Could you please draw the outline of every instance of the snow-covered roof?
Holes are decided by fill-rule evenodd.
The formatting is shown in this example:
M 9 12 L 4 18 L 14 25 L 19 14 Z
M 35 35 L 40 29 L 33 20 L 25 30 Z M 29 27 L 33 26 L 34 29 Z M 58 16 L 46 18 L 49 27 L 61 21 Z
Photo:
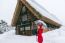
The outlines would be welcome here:
M 56 22 L 60 24 L 60 21 L 57 17 L 46 10 L 43 5 L 39 4 L 43 2 L 38 2 L 35 0 L 25 0 L 35 9 L 42 15 Z
M 16 10 L 15 9 L 14 15 L 12 20 L 12 26 L 15 26 L 21 10 L 20 9 L 21 9 L 21 6 L 22 4 L 25 5 L 29 11 L 38 19 L 41 19 L 43 21 L 52 25 L 60 27 L 61 25 L 58 19 L 52 14 L 47 11 L 43 6 L 41 6 L 40 4 L 33 0 L 20 0 L 20 1 L 19 0 L 16 7 Z M 21 3 L 20 5 L 19 3 Z M 22 1 L 20 2 L 20 1 Z

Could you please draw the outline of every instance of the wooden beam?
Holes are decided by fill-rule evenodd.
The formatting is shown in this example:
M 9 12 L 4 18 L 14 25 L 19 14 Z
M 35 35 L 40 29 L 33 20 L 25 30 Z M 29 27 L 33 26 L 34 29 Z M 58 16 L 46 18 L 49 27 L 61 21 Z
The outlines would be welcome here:
M 12 24 L 10 25 L 15 26 L 17 21 L 20 14 L 21 9 L 22 5 L 23 4 L 19 2 L 21 1 L 18 1 L 16 6 L 15 11 L 13 16 L 12 23 Z

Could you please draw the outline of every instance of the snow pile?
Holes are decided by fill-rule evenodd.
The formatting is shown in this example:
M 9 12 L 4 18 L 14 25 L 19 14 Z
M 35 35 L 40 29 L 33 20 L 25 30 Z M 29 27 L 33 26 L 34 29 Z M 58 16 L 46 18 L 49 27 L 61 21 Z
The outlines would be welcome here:
M 37 41 L 36 40 L 36 36 L 25 36 L 15 35 L 15 30 L 10 30 L 12 31 L 5 32 L 4 34 L 0 35 L 0 43 L 36 43 Z
M 2 38 L 10 36 L 15 35 L 15 30 L 11 30 L 2 34 L 0 34 L 0 39 L 2 39 Z
M 37 37 L 35 36 L 27 36 L 19 35 L 15 35 L 15 30 L 10 30 L 12 31 L 5 32 L 4 34 L 0 35 L 0 43 L 39 43 L 37 41 Z M 46 33 L 41 34 L 43 35 L 43 39 L 44 39 L 43 43 L 65 43 L 65 27 L 61 27 L 60 29 L 55 29 L 57 30 L 50 31 Z
M 51 31 L 48 32 L 43 34 L 44 36 L 44 40 L 45 38 L 44 43 L 65 43 L 65 27 L 63 25 L 61 28 Z

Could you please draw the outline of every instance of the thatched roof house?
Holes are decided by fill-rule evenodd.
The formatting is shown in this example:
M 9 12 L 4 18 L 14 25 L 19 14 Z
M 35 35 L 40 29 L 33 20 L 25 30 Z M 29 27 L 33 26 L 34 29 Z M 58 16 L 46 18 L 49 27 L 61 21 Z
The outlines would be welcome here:
M 38 9 L 38 6 L 36 7 L 32 5 L 32 3 L 27 0 L 18 0 L 18 1 L 14 14 L 12 21 L 12 26 L 16 26 L 16 28 L 24 27 L 24 32 L 25 30 L 26 25 L 29 29 L 28 25 L 30 26 L 30 29 L 31 31 L 31 27 L 34 22 L 35 21 L 39 19 L 40 19 L 46 23 L 52 25 L 52 27 L 55 26 L 56 27 L 60 27 L 62 25 L 60 23 L 55 21 L 52 19 L 51 18 L 51 17 L 54 18 L 49 12 L 44 9 L 43 8 L 40 12 Z M 23 32 L 20 32 L 20 29 L 16 29 L 18 34 L 21 33 L 19 34 L 23 34 Z M 49 15 L 47 17 L 44 15 Z M 27 34 L 27 30 L 26 33 L 24 34 Z M 28 33 L 31 34 L 31 33 L 32 32 Z M 33 3 L 34 5 L 34 2 Z M 36 10 L 36 8 L 37 8 L 37 9 Z M 22 22 L 22 23 L 21 24 L 21 22 Z M 33 22 L 33 23 L 32 24 L 32 22 Z M 28 24 L 28 23 L 29 23 L 30 24 Z M 22 28 L 22 30 L 23 30 L 23 29 Z

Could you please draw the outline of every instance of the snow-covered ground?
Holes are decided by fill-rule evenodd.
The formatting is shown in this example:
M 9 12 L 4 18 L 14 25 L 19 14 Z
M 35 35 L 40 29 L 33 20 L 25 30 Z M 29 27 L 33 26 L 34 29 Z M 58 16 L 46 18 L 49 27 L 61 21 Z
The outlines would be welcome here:
M 61 27 L 60 29 L 55 29 L 57 30 L 50 31 L 46 33 L 44 33 L 44 43 L 65 43 L 65 27 Z
M 27 36 L 19 35 L 15 35 L 15 30 L 10 30 L 12 31 L 5 32 L 4 34 L 0 34 L 0 43 L 39 43 L 37 41 L 37 37 L 35 36 Z M 60 27 L 62 28 L 58 29 L 44 33 L 41 35 L 43 35 L 43 39 L 44 39 L 43 43 L 65 43 L 65 27 Z

